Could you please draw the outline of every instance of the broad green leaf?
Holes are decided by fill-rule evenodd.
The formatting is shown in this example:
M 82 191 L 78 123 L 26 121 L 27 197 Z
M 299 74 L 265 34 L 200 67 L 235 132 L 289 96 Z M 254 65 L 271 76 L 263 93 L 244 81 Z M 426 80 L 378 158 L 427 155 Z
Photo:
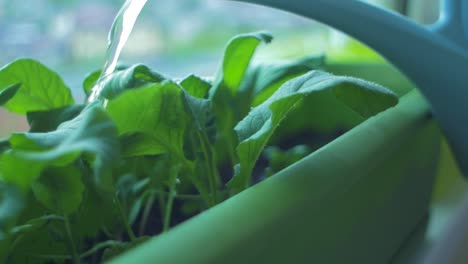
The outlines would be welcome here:
M 84 186 L 81 180 L 81 172 L 74 166 L 66 166 L 68 167 L 56 168 L 48 168 L 44 170 L 39 178 L 32 185 L 33 192 L 38 200 L 46 207 L 56 213 L 62 215 L 67 215 L 76 211 L 80 205 L 83 198 Z
M 290 80 L 306 73 L 312 70 L 316 70 L 325 63 L 325 57 L 322 55 L 303 58 L 286 64 L 261 65 L 255 70 L 257 72 L 254 83 L 253 88 L 255 96 L 253 103 L 254 107 L 267 100 L 274 92 L 286 82 Z
M 64 83 L 60 76 L 42 64 L 32 59 L 19 59 L 7 65 L 0 69 L 0 92 L 14 84 L 21 83 L 21 88 L 16 92 L 15 96 L 6 103 L 4 107 L 13 112 L 23 114 L 27 112 L 53 109 L 71 105 L 74 101 L 69 89 Z
M 186 91 L 191 95 L 197 98 L 205 98 L 208 93 L 208 92 L 212 85 L 211 83 L 195 75 L 190 75 L 181 81 L 180 84 L 184 89 Z
M 47 168 L 68 166 L 80 157 L 89 162 L 94 171 L 95 183 L 102 187 L 110 187 L 112 179 L 108 176 L 108 171 L 119 156 L 119 143 L 117 137 L 117 131 L 112 121 L 102 108 L 97 104 L 91 104 L 79 115 L 75 118 L 62 124 L 55 131 L 46 133 L 21 133 L 15 134 L 10 138 L 10 142 L 12 149 L 5 152 L 1 158 L 0 163 L 0 172 L 5 181 L 14 183 L 23 188 L 28 188 L 32 182 L 40 176 L 41 172 Z M 23 165 L 28 163 L 28 167 Z
M 251 174 L 255 164 L 258 158 L 274 131 L 292 108 L 306 96 L 313 96 L 318 93 L 332 93 L 335 97 L 352 110 L 364 117 L 369 117 L 394 105 L 398 102 L 398 98 L 390 91 L 379 85 L 359 79 L 348 77 L 336 76 L 320 71 L 313 71 L 309 73 L 294 79 L 286 83 L 279 89 L 266 101 L 251 111 L 235 128 L 237 134 L 240 142 L 237 148 L 237 153 L 240 161 L 235 170 L 235 175 L 229 184 L 232 191 L 236 192 L 245 188 L 250 184 Z M 324 115 L 327 113 L 324 108 Z
M 21 84 L 19 83 L 17 84 L 13 84 L 2 90 L 0 90 L 0 106 L 2 106 L 6 103 L 12 98 L 13 98 L 21 86 Z
M 107 110 L 117 126 L 120 135 L 127 136 L 138 133 L 138 140 L 126 141 L 129 144 L 134 144 L 138 145 L 145 144 L 149 147 L 145 152 L 152 155 L 170 152 L 181 157 L 183 156 L 183 151 L 184 135 L 187 123 L 187 117 L 182 99 L 182 89 L 176 84 L 172 82 L 165 82 L 161 84 L 155 84 L 139 89 L 130 90 L 108 103 Z M 127 155 L 140 155 L 141 151 L 138 153 L 130 153 L 126 151 Z M 130 145 L 127 145 L 123 148 L 134 148 Z
M 139 64 L 136 64 L 126 69 L 114 72 L 114 73 L 106 77 L 103 81 L 103 86 L 101 94 L 104 98 L 110 99 L 114 98 L 125 90 L 140 87 L 146 84 L 159 83 L 166 79 L 162 75 L 151 70 L 147 66 Z
M 30 126 L 30 132 L 48 132 L 56 130 L 59 125 L 74 118 L 79 115 L 81 111 L 85 108 L 85 105 L 76 104 L 62 108 L 49 110 L 47 111 L 27 112 L 27 119 Z
M 269 33 L 260 32 L 258 33 L 254 33 L 239 35 L 233 38 L 228 44 L 225 51 L 222 67 L 222 77 L 220 78 L 226 87 L 233 92 L 237 91 L 240 87 L 249 66 L 252 58 L 259 44 L 263 42 L 267 43 L 271 42 L 273 37 Z

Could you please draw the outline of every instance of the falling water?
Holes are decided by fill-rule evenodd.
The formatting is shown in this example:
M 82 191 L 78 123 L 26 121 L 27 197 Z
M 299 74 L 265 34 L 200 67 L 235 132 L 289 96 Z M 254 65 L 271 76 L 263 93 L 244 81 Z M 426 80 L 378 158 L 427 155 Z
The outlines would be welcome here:
M 103 80 L 112 73 L 113 73 L 115 69 L 122 50 L 126 43 L 131 33 L 135 23 L 142 9 L 148 0 L 126 0 L 126 1 L 118 13 L 112 25 L 108 38 L 108 47 L 106 57 L 106 61 L 103 67 L 102 72 L 98 80 L 92 89 L 91 93 L 88 100 L 90 102 L 94 101 L 98 99 L 103 88 Z

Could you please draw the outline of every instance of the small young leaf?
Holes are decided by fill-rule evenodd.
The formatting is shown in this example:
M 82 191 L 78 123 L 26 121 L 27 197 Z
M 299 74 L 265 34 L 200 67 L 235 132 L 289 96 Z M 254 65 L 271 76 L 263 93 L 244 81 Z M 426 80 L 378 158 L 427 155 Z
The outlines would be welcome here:
M 46 207 L 56 213 L 62 215 L 67 215 L 76 211 L 81 203 L 83 196 L 84 186 L 81 180 L 81 173 L 75 166 L 68 166 L 66 167 L 58 168 L 49 168 L 43 171 L 39 179 L 32 184 L 32 190 L 38 200 Z
M 20 59 L 11 63 L 0 69 L 0 92 L 14 84 L 21 83 L 21 89 L 16 91 L 16 95 L 7 102 L 4 107 L 13 112 L 23 114 L 27 112 L 46 110 L 63 107 L 73 104 L 74 100 L 69 89 L 64 83 L 60 76 L 40 63 L 31 59 Z
M 235 175 L 229 184 L 232 191 L 237 192 L 245 188 L 250 184 L 251 174 L 255 163 L 272 134 L 291 109 L 305 96 L 313 96 L 314 93 L 322 93 L 327 92 L 331 93 L 345 104 L 352 110 L 360 114 L 364 117 L 369 117 L 394 105 L 398 102 L 398 99 L 393 93 L 382 86 L 359 79 L 348 77 L 336 76 L 320 71 L 313 71 L 286 83 L 279 89 L 266 101 L 254 109 L 237 125 L 235 129 L 239 138 L 239 144 L 237 150 L 240 161 L 235 170 Z
M 13 98 L 21 86 L 21 84 L 19 83 L 17 84 L 13 84 L 2 90 L 0 90 L 0 106 L 2 106 L 6 103 L 12 98 Z
M 212 85 L 211 83 L 195 75 L 190 75 L 181 81 L 180 84 L 184 89 L 187 92 L 191 95 L 197 98 L 205 98 L 208 93 L 208 92 Z
M 217 86 L 222 85 L 234 93 L 239 89 L 249 66 L 252 58 L 259 44 L 263 42 L 267 43 L 271 42 L 273 38 L 270 34 L 262 32 L 254 33 L 239 35 L 230 40 L 225 50 L 222 66 L 222 70 L 217 78 Z M 216 93 L 219 88 L 218 86 L 212 93 Z
M 226 49 L 223 64 L 223 77 L 224 83 L 230 90 L 236 90 L 240 86 L 251 60 L 258 45 L 262 42 L 268 43 L 272 41 L 272 36 L 267 33 L 262 32 L 258 33 L 240 35 L 231 40 Z

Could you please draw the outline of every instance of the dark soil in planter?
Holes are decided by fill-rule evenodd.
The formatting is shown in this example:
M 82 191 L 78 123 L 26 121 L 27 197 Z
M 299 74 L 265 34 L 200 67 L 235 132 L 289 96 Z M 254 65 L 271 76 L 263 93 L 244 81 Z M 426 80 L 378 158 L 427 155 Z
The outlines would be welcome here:
M 295 135 L 291 135 L 273 145 L 280 150 L 286 152 L 298 146 L 306 146 L 308 151 L 303 153 L 302 158 L 314 152 L 344 134 L 347 131 L 343 129 L 338 129 L 332 133 L 319 133 L 312 131 L 304 131 L 300 133 Z M 256 166 L 253 172 L 253 184 L 258 183 L 265 179 L 269 176 L 266 172 L 269 167 L 271 166 L 269 157 L 264 151 L 257 162 Z M 278 169 L 283 169 L 292 164 L 287 163 L 282 166 L 269 173 L 275 173 L 279 171 Z

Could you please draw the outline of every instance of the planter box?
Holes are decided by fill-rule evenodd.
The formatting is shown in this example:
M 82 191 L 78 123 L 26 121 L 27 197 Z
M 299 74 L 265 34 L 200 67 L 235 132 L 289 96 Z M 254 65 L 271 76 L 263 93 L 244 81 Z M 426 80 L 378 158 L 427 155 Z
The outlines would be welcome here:
M 439 153 L 441 134 L 430 114 L 427 104 L 417 91 L 411 91 L 402 97 L 398 105 L 366 121 L 302 160 L 264 181 L 144 244 L 116 259 L 111 263 L 351 263 L 382 263 L 389 262 L 412 231 L 427 214 Z

